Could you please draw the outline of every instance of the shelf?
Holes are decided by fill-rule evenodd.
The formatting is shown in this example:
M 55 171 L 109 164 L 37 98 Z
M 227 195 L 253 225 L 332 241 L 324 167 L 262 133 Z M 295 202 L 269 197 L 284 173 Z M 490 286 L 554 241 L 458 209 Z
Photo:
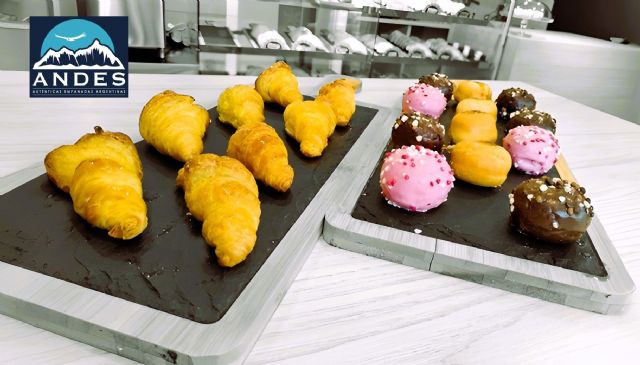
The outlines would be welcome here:
M 304 58 L 330 60 L 338 60 L 354 62 L 366 62 L 388 64 L 401 64 L 414 65 L 418 64 L 441 65 L 484 68 L 490 67 L 489 63 L 485 61 L 462 61 L 437 59 L 406 57 L 376 55 L 372 54 L 367 55 L 355 54 L 343 54 L 320 51 L 311 51 L 275 49 L 270 49 L 255 47 L 255 41 L 250 37 L 249 33 L 246 29 L 228 33 L 221 28 L 204 26 L 206 27 L 201 27 L 201 32 L 204 43 L 200 45 L 200 52 L 207 53 L 216 53 L 246 55 L 256 55 L 295 58 Z M 227 34 L 231 35 L 238 38 L 234 40 L 228 38 Z M 290 39 L 284 38 L 288 45 L 291 46 Z M 239 44 L 253 45 L 253 47 L 243 46 L 239 46 Z M 245 41 L 238 40 L 242 37 Z M 225 38 L 222 42 L 220 38 Z
M 200 52 L 207 53 L 217 53 L 247 55 L 256 55 L 282 57 L 339 60 L 355 62 L 364 62 L 388 64 L 422 65 L 426 65 L 470 67 L 474 68 L 485 69 L 490 67 L 490 63 L 483 61 L 466 61 L 442 60 L 423 58 L 401 57 L 374 55 L 370 55 L 366 56 L 357 54 L 341 54 L 313 51 L 280 50 L 244 47 L 209 45 L 200 46 Z
M 366 22 L 388 24 L 407 25 L 427 27 L 431 28 L 446 29 L 450 29 L 453 23 L 446 23 L 430 21 L 404 19 L 384 18 L 366 15 L 361 15 L 356 18 L 357 21 L 362 21 Z
M 322 8 L 332 10 L 360 11 L 363 8 L 347 3 L 339 3 L 331 1 L 321 0 L 259 0 L 265 2 L 272 2 L 277 3 L 280 5 L 294 6 L 306 8 Z
M 376 55 L 371 58 L 372 63 L 398 64 L 411 65 L 457 66 L 464 67 L 469 67 L 483 69 L 490 68 L 491 64 L 484 61 L 463 61 L 439 59 L 419 58 L 386 56 Z
M 380 23 L 388 23 L 393 21 L 393 24 L 410 24 L 418 22 L 436 23 L 440 23 L 441 27 L 444 24 L 461 24 L 485 26 L 489 24 L 489 20 L 479 19 L 474 19 L 456 16 L 452 16 L 429 13 L 421 12 L 413 12 L 371 7 L 364 7 L 362 10 L 362 15 L 367 17 L 378 18 Z M 431 24 L 426 25 L 431 27 Z
M 519 17 L 514 15 L 513 18 L 525 21 L 540 22 L 549 24 L 554 22 L 554 19 L 550 18 L 531 18 Z
M 459 16 L 434 14 L 433 13 L 405 11 L 374 7 L 367 6 L 363 7 L 354 6 L 353 4 L 332 2 L 333 1 L 319 0 L 261 0 L 259 1 L 277 3 L 280 5 L 294 6 L 306 8 L 321 8 L 333 10 L 341 10 L 362 12 L 362 20 L 373 21 L 369 19 L 374 17 L 376 22 L 394 24 L 408 24 L 423 25 L 415 22 L 423 22 L 424 26 L 447 28 L 452 24 L 464 24 L 485 26 L 489 24 L 489 20 L 467 18 Z
M 339 60 L 344 60 L 358 62 L 365 62 L 371 56 L 367 56 L 358 54 L 341 54 L 318 51 L 306 51 L 288 50 L 268 49 L 248 47 L 225 46 L 215 45 L 200 45 L 200 52 L 209 53 L 222 53 L 229 54 L 252 55 L 274 56 L 289 57 L 308 57 L 316 59 Z
M 330 1 L 322 0 L 313 0 L 312 2 L 318 7 L 334 10 L 360 11 L 362 7 L 355 6 L 351 4 L 345 3 L 338 3 Z

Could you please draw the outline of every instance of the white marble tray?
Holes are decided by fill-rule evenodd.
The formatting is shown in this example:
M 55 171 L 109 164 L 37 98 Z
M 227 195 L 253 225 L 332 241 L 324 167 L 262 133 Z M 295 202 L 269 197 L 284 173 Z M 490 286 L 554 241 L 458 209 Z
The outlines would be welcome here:
M 249 352 L 321 235 L 323 218 L 329 206 L 341 193 L 341 182 L 350 176 L 358 164 L 359 158 L 368 147 L 368 142 L 395 117 L 386 109 L 362 103 L 357 104 L 380 110 L 309 205 L 222 319 L 214 324 L 201 324 L 64 281 L 2 262 L 0 264 L 0 288 L 0 312 L 30 324 L 143 363 L 152 364 L 224 364 L 242 362 Z M 0 179 L 0 196 L 45 172 L 42 163 Z
M 351 175 L 344 175 L 342 199 L 331 205 L 326 215 L 323 233 L 325 240 L 332 245 L 348 250 L 425 270 L 431 271 L 577 308 L 605 314 L 621 312 L 630 301 L 635 286 L 596 215 L 587 231 L 609 275 L 605 277 L 597 277 L 580 272 L 510 256 L 367 222 L 353 218 L 351 214 L 377 163 L 377 158 L 362 159 Z M 392 122 L 368 145 L 365 156 L 379 156 L 389 140 Z M 562 156 L 556 166 L 562 178 L 574 180 Z

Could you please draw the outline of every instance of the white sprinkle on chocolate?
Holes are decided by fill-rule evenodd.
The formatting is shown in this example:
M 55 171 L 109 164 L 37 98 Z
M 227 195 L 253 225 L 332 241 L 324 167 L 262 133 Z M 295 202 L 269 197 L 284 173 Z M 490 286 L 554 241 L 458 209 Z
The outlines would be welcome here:
M 406 115 L 402 115 L 400 119 L 402 122 L 406 122 L 408 120 L 408 116 Z
M 539 190 L 543 192 L 547 191 L 548 190 L 548 186 L 544 184 L 542 184 L 541 186 L 540 184 Z
M 558 198 L 560 202 L 564 203 L 566 200 L 567 199 L 563 196 L 559 196 Z
M 515 208 L 514 209 L 514 205 L 510 205 L 510 212 L 513 212 Z
M 397 129 L 399 126 L 399 124 L 397 123 L 394 124 L 394 129 Z
M 527 197 L 527 198 L 530 202 L 533 198 L 535 196 L 532 194 L 528 194 Z
M 415 128 L 417 128 L 419 123 L 417 122 L 419 121 L 415 120 L 412 122 L 412 126 Z
M 416 135 L 416 140 L 417 142 L 421 142 L 423 140 L 423 136 L 419 135 L 417 137 Z
M 417 228 L 415 230 L 414 228 L 414 233 L 418 234 L 422 233 L 422 230 Z
M 559 225 L 557 221 L 554 221 L 552 224 L 553 228 L 557 228 L 555 229 L 559 228 Z

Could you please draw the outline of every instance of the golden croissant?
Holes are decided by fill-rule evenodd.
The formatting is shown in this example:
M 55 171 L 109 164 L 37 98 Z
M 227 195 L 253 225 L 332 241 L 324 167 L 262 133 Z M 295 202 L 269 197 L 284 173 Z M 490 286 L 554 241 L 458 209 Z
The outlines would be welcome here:
M 335 129 L 337 121 L 334 113 L 330 106 L 326 103 L 314 100 L 315 101 L 301 101 L 290 104 L 285 110 L 284 114 L 285 132 L 300 143 L 300 149 L 303 154 L 308 157 L 319 157 L 328 144 L 328 139 L 333 133 Z
M 147 207 L 143 197 L 142 182 L 138 177 L 113 160 L 105 159 L 96 159 L 92 160 L 86 160 L 79 164 L 75 171 L 72 182 L 70 192 L 75 212 L 95 227 L 108 230 L 108 235 L 115 238 L 127 240 L 138 236 L 147 226 Z
M 261 96 L 253 87 L 246 85 L 237 85 L 230 88 L 225 89 L 220 95 L 218 99 L 217 109 L 220 121 L 226 123 L 231 124 L 234 128 L 238 128 L 246 123 L 265 122 L 264 111 L 264 102 Z
M 202 233 L 207 243 L 215 248 L 215 253 L 221 266 L 232 267 L 245 260 L 254 247 L 261 214 L 257 183 L 251 173 L 240 161 L 230 157 L 211 154 L 201 154 L 188 161 L 178 173 L 176 184 L 184 190 L 186 203 L 189 210 L 195 218 L 203 222 Z
M 262 97 L 265 102 L 274 102 L 284 107 L 286 107 L 293 102 L 302 101 L 303 97 L 299 90 L 297 80 L 295 76 L 288 65 L 282 61 L 278 61 L 263 71 L 258 77 L 255 82 L 255 89 Z
M 284 143 L 275 130 L 275 129 L 265 123 L 251 123 L 242 125 L 232 136 L 229 141 L 227 149 L 227 155 L 240 161 L 251 171 L 256 179 L 277 190 L 283 192 L 288 190 L 292 183 L 294 175 L 294 171 L 288 162 L 288 155 L 286 147 Z
M 130 239 L 140 234 L 147 226 L 147 208 L 142 196 L 142 169 L 139 157 L 131 139 L 123 133 L 103 131 L 100 127 L 95 127 L 95 133 L 86 134 L 73 145 L 61 146 L 48 153 L 45 159 L 45 165 L 47 173 L 52 182 L 65 192 L 69 192 L 73 201 L 75 211 L 92 225 L 107 230 L 110 236 L 121 239 Z
M 134 144 L 129 137 L 125 134 L 117 132 L 108 132 L 97 126 L 98 127 L 94 127 L 95 133 L 90 133 L 86 134 L 76 141 L 74 145 L 64 145 L 57 148 L 47 154 L 44 161 L 47 174 L 50 180 L 59 188 L 65 192 L 69 192 L 70 187 L 73 175 L 77 167 L 82 161 L 90 159 L 103 158 L 110 159 L 116 161 L 124 168 L 135 174 L 141 180 L 143 175 L 141 163 Z
M 201 106 L 194 103 L 194 97 L 183 95 L 167 90 L 156 95 L 147 102 L 141 113 L 139 121 L 139 129 L 141 136 L 161 153 L 168 155 L 179 161 L 185 161 L 200 154 L 203 150 L 203 137 L 210 120 L 209 112 Z
M 355 98 L 356 90 L 360 81 L 347 79 L 339 79 L 324 85 L 320 90 L 316 100 L 326 102 L 330 105 L 336 116 L 338 126 L 347 126 L 356 109 Z

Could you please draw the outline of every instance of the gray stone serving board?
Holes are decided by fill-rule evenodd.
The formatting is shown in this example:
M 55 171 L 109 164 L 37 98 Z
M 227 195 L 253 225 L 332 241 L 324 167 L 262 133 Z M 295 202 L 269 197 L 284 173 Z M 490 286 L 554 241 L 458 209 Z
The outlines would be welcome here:
M 357 168 L 350 176 L 344 176 L 342 199 L 331 205 L 325 217 L 324 238 L 329 244 L 348 250 L 425 270 L 431 271 L 577 308 L 605 314 L 621 312 L 630 301 L 635 286 L 597 216 L 593 220 L 587 232 L 608 275 L 598 276 L 530 260 L 427 236 L 422 232 L 417 233 L 353 218 L 353 212 L 370 179 L 378 180 L 377 171 L 378 157 L 386 147 L 390 137 L 393 120 L 388 125 L 370 141 L 365 155 L 376 158 L 360 159 Z M 562 178 L 573 179 L 564 159 L 560 158 L 556 167 Z M 459 216 L 463 218 L 465 213 L 461 211 Z
M 33 325 L 143 363 L 154 364 L 223 364 L 241 362 L 247 355 L 322 233 L 323 218 L 328 208 L 342 194 L 340 181 L 352 173 L 370 140 L 395 117 L 386 109 L 360 103 L 358 105 L 378 110 L 372 120 L 362 121 L 369 124 L 335 170 L 246 286 L 223 316 L 214 323 L 201 323 L 82 286 L 5 262 L 0 262 L 0 276 L 12 279 L 0 281 L 0 312 Z M 43 166 L 40 164 L 0 179 L 0 195 L 5 194 L 39 176 L 44 172 Z

